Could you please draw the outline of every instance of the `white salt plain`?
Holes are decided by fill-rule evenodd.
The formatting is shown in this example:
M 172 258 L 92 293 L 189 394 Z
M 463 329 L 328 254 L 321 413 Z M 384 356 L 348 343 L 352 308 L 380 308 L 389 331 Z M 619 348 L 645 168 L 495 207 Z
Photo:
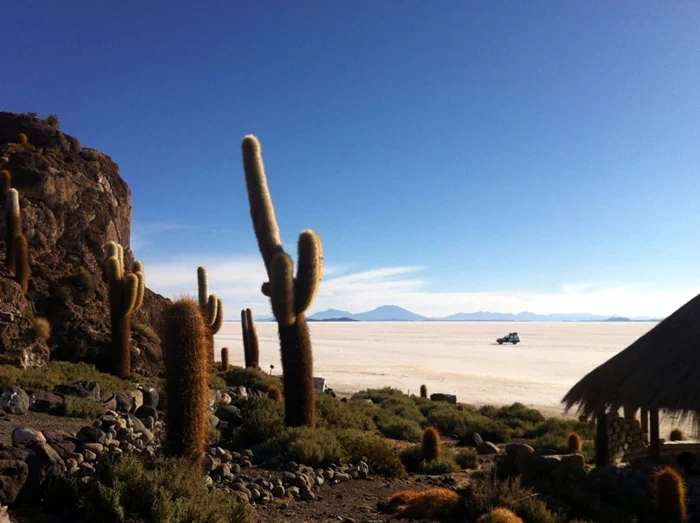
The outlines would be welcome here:
M 315 376 L 323 377 L 336 392 L 350 393 L 369 387 L 392 386 L 411 393 L 417 393 L 421 384 L 426 384 L 429 391 L 456 394 L 459 401 L 476 405 L 486 404 L 503 405 L 518 401 L 538 408 L 548 415 L 562 415 L 561 398 L 585 374 L 623 349 L 653 327 L 655 323 L 518 323 L 492 322 L 353 322 L 341 323 L 312 322 L 310 326 L 314 349 Z M 276 323 L 260 321 L 257 325 L 260 348 L 260 366 L 267 371 L 274 364 L 274 374 L 281 373 Z M 226 322 L 216 337 L 217 360 L 221 347 L 228 346 L 232 365 L 243 365 L 243 354 L 240 322 Z M 510 332 L 519 332 L 522 344 L 498 346 L 495 339 Z

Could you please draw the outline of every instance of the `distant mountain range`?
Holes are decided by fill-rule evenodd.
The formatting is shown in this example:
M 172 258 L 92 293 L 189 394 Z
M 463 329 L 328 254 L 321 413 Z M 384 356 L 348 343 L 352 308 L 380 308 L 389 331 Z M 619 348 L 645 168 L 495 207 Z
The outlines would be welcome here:
M 543 322 L 623 322 L 646 321 L 660 321 L 659 319 L 644 317 L 629 318 L 618 316 L 606 316 L 583 313 L 536 314 L 529 312 L 522 312 L 515 314 L 480 311 L 471 313 L 459 313 L 443 317 L 430 317 L 422 316 L 400 307 L 392 305 L 384 305 L 370 311 L 354 314 L 348 311 L 330 309 L 312 314 L 307 318 L 311 321 L 452 321 L 464 321 Z M 269 318 L 259 320 L 264 321 Z

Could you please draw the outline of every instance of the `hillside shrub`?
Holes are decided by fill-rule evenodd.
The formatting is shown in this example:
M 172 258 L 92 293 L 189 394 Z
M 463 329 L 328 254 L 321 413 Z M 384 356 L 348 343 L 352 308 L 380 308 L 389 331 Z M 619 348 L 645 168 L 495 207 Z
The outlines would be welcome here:
M 106 413 L 106 408 L 102 403 L 89 398 L 84 398 L 73 396 L 66 396 L 63 402 L 59 408 L 59 413 L 65 416 L 83 418 L 98 418 Z
M 96 381 L 100 386 L 100 391 L 108 393 L 114 393 L 135 390 L 137 385 L 129 381 L 118 378 L 112 375 L 99 372 L 94 366 L 84 363 L 73 363 L 58 361 L 53 361 L 42 367 L 35 367 L 23 369 L 8 365 L 0 365 L 0 387 L 12 385 L 17 385 L 30 391 L 41 390 L 52 391 L 56 385 L 72 383 L 78 381 Z
M 463 469 L 474 469 L 478 468 L 479 463 L 478 454 L 475 450 L 467 448 L 458 451 L 455 457 L 456 463 Z

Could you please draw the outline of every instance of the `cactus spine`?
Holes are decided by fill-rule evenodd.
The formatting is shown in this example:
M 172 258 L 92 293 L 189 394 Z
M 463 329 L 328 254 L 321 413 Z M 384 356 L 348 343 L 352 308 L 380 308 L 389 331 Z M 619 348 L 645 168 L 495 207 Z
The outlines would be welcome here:
M 259 347 L 256 328 L 255 325 L 252 310 L 248 308 L 249 309 L 241 310 L 241 321 L 244 350 L 245 368 L 255 368 L 259 367 Z
M 209 355 L 209 361 L 213 367 L 215 359 L 214 353 L 215 349 L 214 335 L 219 332 L 223 323 L 224 313 L 223 301 L 215 295 L 209 293 L 208 275 L 205 267 L 201 266 L 197 268 L 198 284 L 198 303 L 207 328 L 207 339 Z
M 209 364 L 208 329 L 198 304 L 189 298 L 183 298 L 170 305 L 166 312 L 163 346 L 166 371 L 167 422 L 166 426 L 167 448 L 171 455 L 189 458 L 198 463 L 203 456 L 206 444 L 209 423 L 208 418 L 208 386 Z
M 441 440 L 440 435 L 437 429 L 433 427 L 429 427 L 424 430 L 422 437 L 422 450 L 423 456 L 426 461 L 431 461 L 436 459 L 439 457 L 441 449 Z
M 428 396 L 427 392 L 427 388 L 426 385 L 422 384 L 420 387 L 420 397 L 422 398 L 426 398 L 426 400 Z
M 131 373 L 130 335 L 131 331 L 131 318 L 133 313 L 140 308 L 143 302 L 145 293 L 145 276 L 143 264 L 138 261 L 134 262 L 131 274 L 125 275 L 124 264 L 124 255 L 122 246 L 115 242 L 109 242 L 106 248 L 105 275 L 108 286 L 112 330 L 113 360 L 113 373 L 122 378 L 128 377 Z
M 221 349 L 221 366 L 223 371 L 227 371 L 229 368 L 229 349 L 225 347 Z
M 318 290 L 322 276 L 323 255 L 320 237 L 311 230 L 303 231 L 299 237 L 297 274 L 295 279 L 292 259 L 283 249 L 271 197 L 268 188 L 261 152 L 261 144 L 255 136 L 249 135 L 244 138 L 242 145 L 243 162 L 251 216 L 259 248 L 268 274 L 269 282 L 263 283 L 262 292 L 271 299 L 271 306 L 278 325 L 283 371 L 285 407 L 285 421 L 288 426 L 315 426 L 315 393 L 313 377 L 313 361 L 311 341 L 305 313 L 313 301 Z
M 687 494 L 687 489 L 684 480 L 676 470 L 671 467 L 664 467 L 656 472 L 653 477 L 654 493 L 654 497 L 657 513 L 657 520 L 666 523 L 683 523 L 688 520 L 686 500 Z

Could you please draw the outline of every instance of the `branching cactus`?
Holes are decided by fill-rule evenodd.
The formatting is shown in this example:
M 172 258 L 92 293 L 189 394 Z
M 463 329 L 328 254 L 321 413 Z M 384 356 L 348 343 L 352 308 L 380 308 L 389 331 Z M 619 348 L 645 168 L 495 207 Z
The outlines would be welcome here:
M 255 368 L 259 367 L 259 347 L 257 333 L 252 312 L 250 308 L 241 310 L 241 317 L 242 333 L 244 348 L 244 352 L 245 368 Z
M 208 406 L 209 348 L 207 344 L 208 331 L 200 308 L 194 300 L 183 298 L 170 305 L 166 311 L 163 347 L 166 375 L 167 419 L 166 428 L 167 450 L 172 455 L 191 459 L 196 463 L 200 462 L 205 449 L 209 425 Z
M 207 340 L 209 349 L 209 361 L 213 367 L 215 359 L 215 352 L 214 335 L 219 332 L 222 326 L 224 317 L 224 312 L 223 301 L 215 295 L 209 293 L 208 275 L 205 267 L 201 266 L 197 268 L 198 284 L 198 304 L 208 331 Z
M 123 378 L 128 377 L 131 373 L 131 352 L 130 348 L 131 320 L 132 314 L 142 306 L 145 293 L 145 276 L 143 264 L 139 261 L 134 262 L 131 274 L 126 275 L 124 268 L 124 255 L 122 246 L 115 242 L 109 242 L 106 248 L 105 277 L 108 285 L 112 331 L 113 359 L 113 374 Z
M 313 375 L 313 361 L 311 341 L 305 313 L 313 301 L 319 288 L 322 276 L 323 257 L 320 237 L 311 230 L 304 230 L 299 237 L 297 272 L 295 278 L 292 258 L 284 251 L 266 178 L 261 152 L 261 144 L 255 136 L 249 135 L 244 138 L 242 145 L 243 161 L 251 216 L 259 248 L 268 274 L 269 282 L 263 283 L 262 292 L 271 299 L 272 310 L 278 324 L 284 385 L 285 419 L 287 426 L 315 426 L 315 395 Z

